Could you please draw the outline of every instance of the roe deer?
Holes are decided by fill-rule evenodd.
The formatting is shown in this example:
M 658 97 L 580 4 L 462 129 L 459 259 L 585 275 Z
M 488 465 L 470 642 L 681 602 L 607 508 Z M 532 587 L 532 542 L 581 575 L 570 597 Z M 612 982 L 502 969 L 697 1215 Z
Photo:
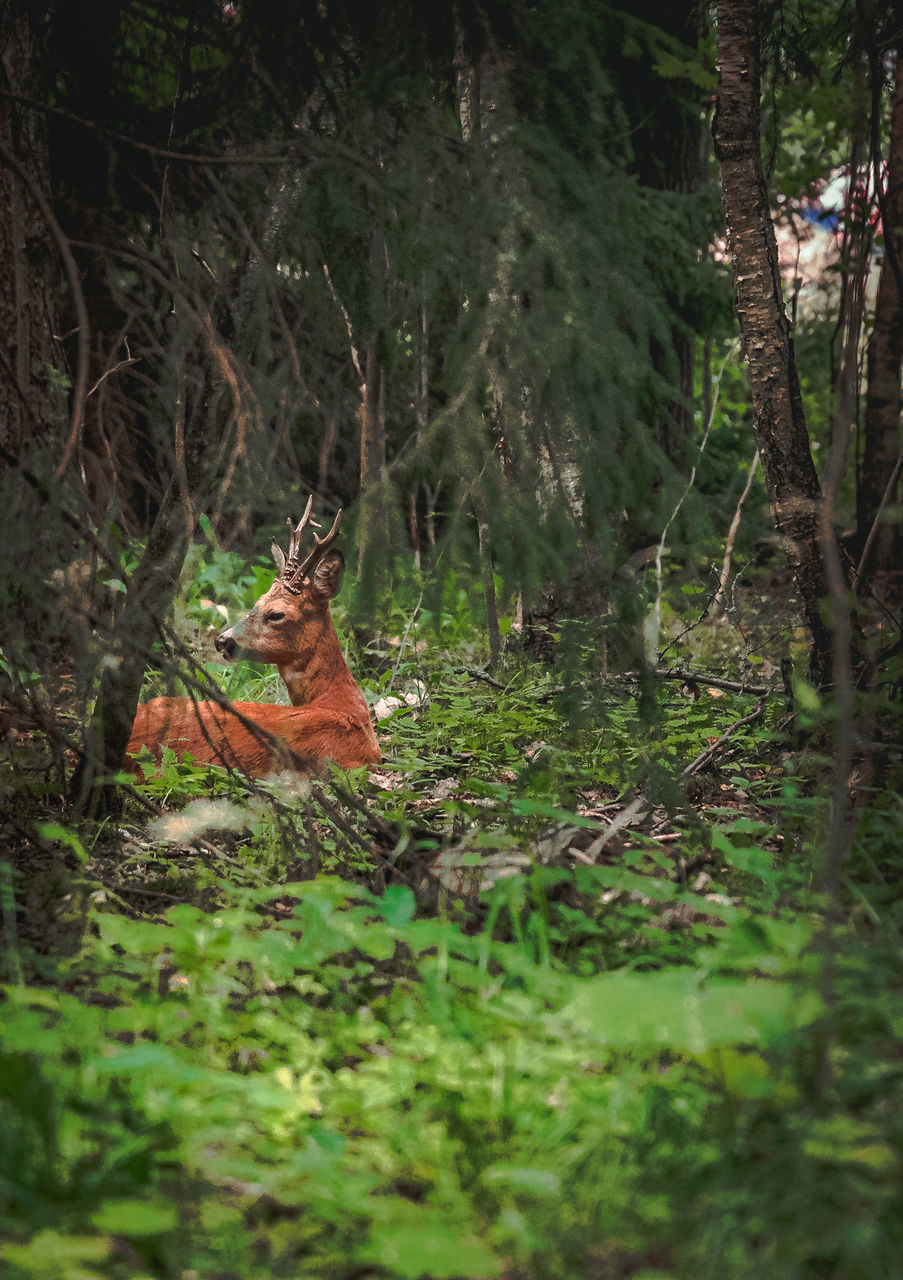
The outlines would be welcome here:
M 244 619 L 217 635 L 214 646 L 227 662 L 242 657 L 276 665 L 288 691 L 293 706 L 241 702 L 228 705 L 179 697 L 159 697 L 139 706 L 126 753 L 133 757 L 145 744 L 160 762 L 163 746 L 171 747 L 180 758 L 189 752 L 196 761 L 234 768 L 254 778 L 301 765 L 309 769 L 326 758 L 345 768 L 379 764 L 381 756 L 367 704 L 342 655 L 329 610 L 329 601 L 338 593 L 344 561 L 341 551 L 331 547 L 340 523 L 340 510 L 329 533 L 322 540 L 314 533 L 314 546 L 304 561 L 300 561 L 301 538 L 311 521 L 312 496 L 297 527 L 289 518 L 290 539 L 287 557 L 274 542 L 271 549 L 279 569 L 277 579 Z M 126 767 L 135 769 L 135 762 L 128 759 Z

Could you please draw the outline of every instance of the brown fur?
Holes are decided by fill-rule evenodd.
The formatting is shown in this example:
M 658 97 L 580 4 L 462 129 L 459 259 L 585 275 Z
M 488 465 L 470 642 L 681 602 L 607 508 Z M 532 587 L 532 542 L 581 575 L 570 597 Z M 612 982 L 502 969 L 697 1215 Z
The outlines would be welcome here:
M 316 769 L 317 763 L 328 759 L 345 768 L 379 764 L 381 756 L 367 704 L 342 655 L 329 611 L 329 601 L 339 590 L 343 561 L 339 551 L 325 551 L 300 586 L 286 586 L 283 573 L 243 620 L 219 635 L 216 646 L 228 659 L 240 656 L 276 664 L 288 690 L 293 706 L 240 702 L 225 707 L 213 702 L 193 702 L 190 698 L 160 697 L 139 706 L 127 748 L 126 768 L 137 769 L 133 757 L 146 745 L 160 763 L 164 746 L 172 748 L 180 759 L 189 753 L 196 761 L 230 767 L 254 778 L 292 768 Z
M 326 758 L 345 768 L 379 764 L 381 753 L 370 723 L 362 724 L 361 717 L 312 705 L 301 708 L 246 702 L 233 703 L 234 711 L 211 702 L 193 703 L 190 698 L 160 697 L 139 706 L 127 750 L 131 758 L 147 745 L 159 764 L 164 746 L 172 748 L 180 759 L 188 753 L 198 762 L 217 764 L 237 770 L 251 777 L 261 777 L 300 765 L 310 768 Z M 239 716 L 262 731 L 258 736 Z

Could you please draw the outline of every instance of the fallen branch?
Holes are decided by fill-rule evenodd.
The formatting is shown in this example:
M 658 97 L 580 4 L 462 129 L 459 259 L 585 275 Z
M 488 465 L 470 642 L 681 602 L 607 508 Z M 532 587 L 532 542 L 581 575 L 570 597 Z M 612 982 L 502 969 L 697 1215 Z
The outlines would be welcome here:
M 465 675 L 477 680 L 481 681 L 500 691 L 505 691 L 506 686 L 502 684 L 489 675 L 474 668 L 462 667 L 454 669 L 456 674 Z
M 682 770 L 681 777 L 689 777 L 696 773 L 716 755 L 721 747 L 741 728 L 763 718 L 765 705 L 761 700 L 750 714 L 733 723 L 718 739 L 707 748 Z
M 777 684 L 767 685 L 753 685 L 740 681 L 731 680 L 701 672 L 671 668 L 656 668 L 653 673 L 657 678 L 661 679 L 709 686 L 720 689 L 763 697 L 782 692 L 783 688 Z M 638 672 L 626 672 L 622 678 L 637 681 L 644 677 Z
M 638 796 L 629 804 L 612 820 L 608 824 L 601 834 L 589 845 L 585 852 L 588 858 L 595 860 L 616 833 L 632 823 L 646 809 L 648 805 L 647 799 L 642 796 Z

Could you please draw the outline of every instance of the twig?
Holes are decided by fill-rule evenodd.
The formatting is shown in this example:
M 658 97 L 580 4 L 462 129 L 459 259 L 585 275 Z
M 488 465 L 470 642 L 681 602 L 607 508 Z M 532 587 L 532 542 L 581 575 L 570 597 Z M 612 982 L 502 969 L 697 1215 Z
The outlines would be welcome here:
M 506 691 L 506 686 L 502 684 L 487 674 L 472 668 L 462 667 L 454 669 L 456 674 L 466 675 L 472 678 L 483 682 L 500 691 Z
M 648 800 L 643 796 L 638 796 L 612 819 L 600 835 L 590 844 L 585 852 L 588 858 L 596 859 L 613 836 L 620 830 L 628 825 L 648 804 Z
M 721 689 L 763 697 L 781 692 L 781 688 L 778 684 L 768 685 L 753 685 L 738 681 L 730 680 L 706 673 L 672 668 L 656 668 L 653 674 L 660 679 L 707 685 Z M 643 678 L 639 672 L 626 672 L 623 679 L 638 680 Z
M 887 483 L 871 526 L 859 561 L 854 573 L 854 587 L 858 587 L 863 575 L 864 570 L 875 539 L 882 515 L 889 502 L 899 477 L 903 460 L 903 452 L 898 457 L 890 477 Z
M 172 902 L 185 902 L 184 895 L 174 895 L 164 891 L 135 885 L 120 885 L 113 889 L 104 883 L 104 892 L 108 893 L 117 898 L 123 894 L 130 894 L 156 898 Z
M 729 739 L 741 728 L 757 721 L 763 717 L 765 705 L 761 700 L 750 714 L 733 723 L 717 740 L 708 747 L 680 772 L 682 777 L 689 777 L 696 773 L 702 766 L 710 761 L 723 745 Z
M 348 335 L 353 366 L 362 385 L 365 383 L 365 377 L 360 365 L 359 354 L 355 345 L 351 318 L 336 290 L 331 278 L 328 266 L 324 261 L 323 271 L 330 293 L 335 303 L 343 315 Z
M 758 447 L 754 453 L 750 466 L 746 482 L 737 504 L 726 538 L 724 556 L 719 578 L 719 586 L 709 606 L 712 614 L 716 615 L 721 611 L 726 593 L 734 543 L 740 523 L 743 507 L 752 487 L 759 464 L 759 452 Z
M 660 540 L 656 547 L 654 562 L 656 583 L 656 593 L 652 611 L 646 620 L 649 624 L 647 631 L 647 660 L 653 663 L 656 659 L 661 628 L 662 574 L 662 561 L 668 532 L 695 482 L 698 464 L 706 447 L 713 423 L 720 392 L 720 384 L 727 365 L 740 349 L 740 339 L 736 338 L 725 356 L 713 385 L 713 393 L 710 411 L 698 452 L 697 460 L 694 464 L 684 490 L 664 526 Z
M 422 589 L 417 602 L 408 618 L 400 640 L 397 659 L 394 666 L 385 692 L 391 691 L 399 672 L 406 644 L 411 631 L 415 624 L 419 614 L 423 596 Z
M 385 838 L 397 843 L 398 837 L 398 831 L 390 824 L 385 821 L 379 814 L 368 808 L 361 798 L 348 791 L 333 779 L 330 785 L 336 797 L 350 808 L 357 811 L 372 834 Z M 316 796 L 318 800 L 322 800 L 322 787 L 317 787 Z
M 101 375 L 86 394 L 85 399 L 89 398 L 100 386 L 106 379 L 123 368 L 139 362 L 141 357 L 131 357 L 127 338 L 124 343 L 127 354 L 127 358 L 108 369 Z
M 88 373 L 89 318 L 81 283 L 81 276 L 73 254 L 70 241 L 63 231 L 38 183 L 28 170 L 5 148 L 0 145 L 0 159 L 11 168 L 28 190 L 58 248 L 72 293 L 72 302 L 76 312 L 78 340 L 77 344 L 76 373 L 73 386 L 69 433 L 62 458 L 55 472 L 55 478 L 60 480 L 67 467 L 82 428 Z
M 687 670 L 682 671 L 673 669 L 664 671 L 658 670 L 654 673 L 662 679 L 675 680 L 679 679 L 685 682 L 692 682 L 730 691 L 746 693 L 756 696 L 765 696 L 781 691 L 777 685 L 750 685 L 743 682 L 730 680 L 704 673 Z
M 257 164 L 282 164 L 285 160 L 285 154 L 272 155 L 245 153 L 207 155 L 176 151 L 151 144 L 110 129 L 99 123 L 63 109 L 51 106 L 44 102 L 0 88 L 0 98 L 16 102 L 46 115 L 53 115 L 95 132 L 99 135 L 121 143 L 126 146 L 163 159 L 198 164 L 246 165 Z

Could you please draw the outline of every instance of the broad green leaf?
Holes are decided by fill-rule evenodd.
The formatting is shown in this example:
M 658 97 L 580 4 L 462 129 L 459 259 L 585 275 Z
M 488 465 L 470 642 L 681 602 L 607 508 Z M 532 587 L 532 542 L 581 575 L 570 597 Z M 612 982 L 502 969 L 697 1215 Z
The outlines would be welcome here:
M 0 1246 L 0 1257 L 26 1274 L 41 1280 L 93 1280 L 99 1274 L 95 1267 L 104 1263 L 110 1253 L 111 1243 L 109 1239 L 94 1236 L 62 1235 L 52 1230 L 45 1230 L 24 1244 L 7 1244 Z
M 763 1044 L 798 1024 L 791 1015 L 799 994 L 790 984 L 755 980 L 733 981 L 714 979 L 701 985 L 695 971 L 682 969 L 647 973 L 613 973 L 588 980 L 575 998 L 562 1010 L 564 1017 L 573 1019 L 586 1033 L 615 1049 L 663 1049 L 700 1054 L 720 1045 L 741 1044 Z
M 411 1212 L 406 1206 L 394 1201 L 388 1206 L 390 1219 L 399 1211 L 403 1221 L 381 1224 L 372 1230 L 355 1252 L 355 1260 L 384 1268 L 391 1275 L 406 1280 L 428 1277 L 432 1280 L 453 1280 L 465 1276 L 470 1280 L 482 1280 L 499 1274 L 502 1266 L 489 1249 L 476 1238 L 465 1234 L 445 1220 L 444 1216 L 428 1206 Z
M 73 852 L 80 862 L 87 861 L 88 853 L 77 833 L 71 831 L 57 823 L 44 823 L 39 825 L 39 833 L 43 839 L 58 841 Z
M 412 919 L 416 905 L 413 893 L 408 887 L 400 885 L 390 885 L 386 889 L 383 901 L 383 914 L 387 924 L 393 928 L 403 928 Z
M 161 1200 L 122 1199 L 106 1201 L 93 1217 L 94 1225 L 99 1231 L 119 1236 L 148 1237 L 162 1234 L 174 1230 L 178 1224 L 178 1213 L 175 1205 Z
M 561 1178 L 551 1171 L 542 1169 L 498 1163 L 488 1168 L 483 1175 L 483 1181 L 488 1184 L 506 1186 L 514 1190 L 524 1191 L 546 1196 L 557 1195 L 561 1188 Z

